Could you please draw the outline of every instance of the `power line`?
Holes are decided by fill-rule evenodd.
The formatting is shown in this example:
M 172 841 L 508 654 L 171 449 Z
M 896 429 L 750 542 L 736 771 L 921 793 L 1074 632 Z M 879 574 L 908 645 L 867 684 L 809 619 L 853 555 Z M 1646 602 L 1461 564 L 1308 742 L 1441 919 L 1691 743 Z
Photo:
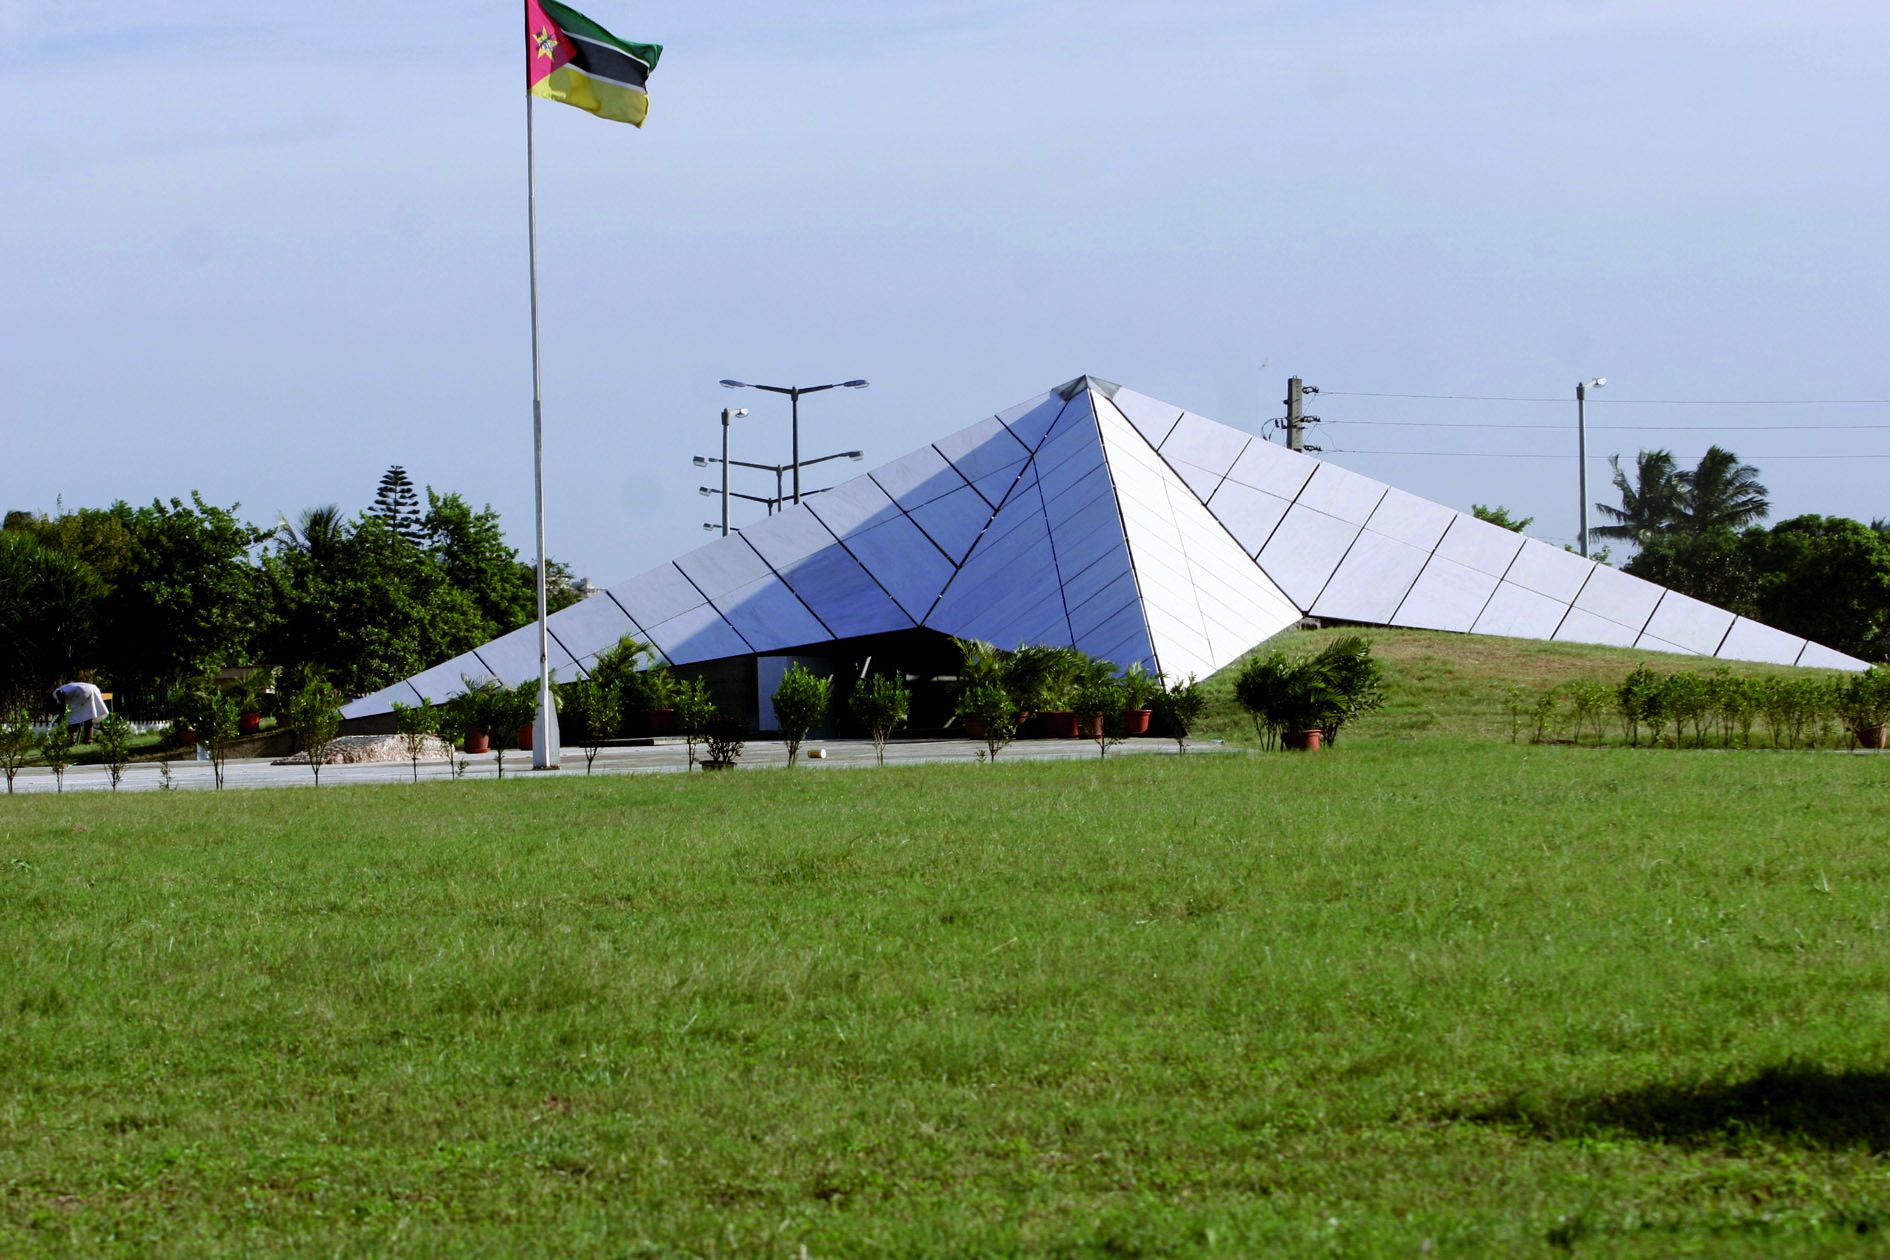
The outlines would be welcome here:
M 1616 397 L 1607 399 L 1589 399 L 1592 403 L 1608 406 L 1629 405 L 1793 406 L 1890 405 L 1890 399 L 1881 398 L 1865 399 L 1633 399 Z M 1368 397 L 1401 399 L 1567 404 L 1573 400 L 1567 397 L 1490 396 L 1478 395 L 1398 393 L 1360 391 L 1323 390 L 1326 396 Z
M 1350 448 L 1325 448 L 1328 454 L 1354 454 L 1400 456 L 1427 456 L 1463 458 L 1551 459 L 1577 459 L 1573 454 L 1464 451 L 1365 450 Z M 1740 455 L 1741 461 L 1890 459 L 1890 453 L 1838 454 L 1813 454 L 1791 453 L 1781 454 Z M 1704 456 L 1674 456 L 1678 460 L 1698 460 Z M 1607 460 L 1609 456 L 1595 455 L 1588 458 L 1592 461 Z
M 1559 432 L 1566 426 L 1504 422 L 1488 422 L 1377 420 L 1335 418 L 1334 423 L 1397 427 L 1418 427 L 1512 429 L 1545 432 Z M 1690 424 L 1639 424 L 1635 425 L 1589 425 L 1589 429 L 1632 431 L 1781 431 L 1781 426 L 1774 424 L 1749 425 L 1729 424 L 1694 425 Z M 1874 424 L 1821 424 L 1791 425 L 1786 431 L 1792 432 L 1821 430 L 1890 430 L 1890 423 Z

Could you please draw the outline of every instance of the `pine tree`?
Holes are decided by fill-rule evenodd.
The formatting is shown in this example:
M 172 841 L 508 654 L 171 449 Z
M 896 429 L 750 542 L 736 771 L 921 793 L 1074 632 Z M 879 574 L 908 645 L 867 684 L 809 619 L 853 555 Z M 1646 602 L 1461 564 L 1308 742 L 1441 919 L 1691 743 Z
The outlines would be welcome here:
M 402 466 L 397 464 L 390 467 L 381 479 L 369 514 L 382 520 L 399 536 L 417 547 L 426 541 L 416 489 Z

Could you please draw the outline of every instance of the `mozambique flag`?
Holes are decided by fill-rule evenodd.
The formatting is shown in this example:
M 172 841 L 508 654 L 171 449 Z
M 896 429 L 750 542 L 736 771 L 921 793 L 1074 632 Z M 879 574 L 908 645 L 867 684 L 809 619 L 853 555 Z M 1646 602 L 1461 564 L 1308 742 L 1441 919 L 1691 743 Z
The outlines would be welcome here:
M 641 126 L 648 112 L 647 76 L 655 67 L 663 49 L 658 45 L 633 43 L 618 38 L 582 14 L 554 0 L 525 0 L 529 92 L 539 97 L 565 102 L 610 120 Z

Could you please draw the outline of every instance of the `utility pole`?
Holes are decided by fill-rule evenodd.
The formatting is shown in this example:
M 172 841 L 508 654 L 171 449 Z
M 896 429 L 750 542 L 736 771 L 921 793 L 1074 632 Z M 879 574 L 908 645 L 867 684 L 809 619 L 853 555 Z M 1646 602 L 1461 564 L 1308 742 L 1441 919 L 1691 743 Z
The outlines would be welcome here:
M 1301 378 L 1291 377 L 1288 382 L 1287 397 L 1285 401 L 1287 412 L 1284 420 L 1273 422 L 1282 426 L 1286 432 L 1288 449 L 1301 452 L 1319 451 L 1319 446 L 1307 446 L 1304 440 L 1306 426 L 1319 422 L 1320 417 L 1304 415 L 1303 410 L 1303 400 L 1305 396 L 1319 394 L 1319 387 L 1303 385 Z

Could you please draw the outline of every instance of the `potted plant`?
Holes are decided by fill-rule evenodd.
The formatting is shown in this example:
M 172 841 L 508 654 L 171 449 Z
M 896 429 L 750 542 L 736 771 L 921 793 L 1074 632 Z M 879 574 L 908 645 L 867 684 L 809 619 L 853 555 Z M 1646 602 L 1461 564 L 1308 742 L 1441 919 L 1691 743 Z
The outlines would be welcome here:
M 531 751 L 533 747 L 533 733 L 539 698 L 539 682 L 534 679 L 527 679 L 513 689 L 514 695 L 513 706 L 509 711 L 511 716 L 519 718 L 516 737 L 516 747 L 523 751 Z M 551 684 L 555 707 L 558 686 L 555 682 Z
M 272 695 L 277 672 L 274 667 L 258 667 L 253 669 L 236 685 L 239 707 L 238 732 L 242 737 L 260 732 L 264 708 Z
M 1276 650 L 1261 656 L 1251 656 L 1242 663 L 1235 677 L 1234 690 L 1236 699 L 1249 714 L 1261 747 L 1270 749 L 1277 746 L 1286 722 L 1285 707 L 1289 682 L 1296 669 L 1294 662 L 1282 651 Z
M 1371 641 L 1363 635 L 1346 635 L 1328 644 L 1310 663 L 1321 675 L 1326 688 L 1330 707 L 1320 722 L 1323 744 L 1335 744 L 1341 726 L 1380 708 L 1383 698 L 1383 670 L 1372 656 Z
M 1152 701 L 1163 692 L 1159 679 L 1147 673 L 1138 660 L 1130 664 L 1123 673 L 1121 683 L 1124 699 L 1124 707 L 1122 717 L 1123 733 L 1126 738 L 1148 734 L 1153 714 Z
M 677 729 L 677 681 L 667 665 L 656 664 L 628 675 L 625 680 L 622 704 L 627 711 L 639 717 L 646 731 L 652 736 L 675 734 Z
M 462 750 L 469 754 L 482 754 L 490 751 L 490 737 L 493 705 L 492 696 L 501 689 L 497 680 L 492 678 L 476 679 L 470 676 L 462 676 L 463 689 L 449 698 L 448 703 L 454 710 L 463 741 Z
M 1007 686 L 1023 715 L 1036 713 L 1040 730 L 1047 738 L 1077 738 L 1078 734 L 1077 696 L 1084 680 L 1089 658 L 1075 648 L 1033 645 L 1018 648 L 1005 675 Z
M 1862 748 L 1884 750 L 1890 740 L 1890 665 L 1879 664 L 1860 674 L 1855 674 L 1844 680 L 1842 694 L 1839 702 L 1840 716 Z
M 988 642 L 977 640 L 953 640 L 960 651 L 961 661 L 957 679 L 959 707 L 955 711 L 969 737 L 979 739 L 986 737 L 983 719 L 963 708 L 964 697 L 982 688 L 992 687 L 1005 691 L 1005 662 L 1002 653 Z
M 719 771 L 733 769 L 741 754 L 750 730 L 745 722 L 734 718 L 717 718 L 708 723 L 705 731 L 708 755 L 700 764 L 705 771 Z

